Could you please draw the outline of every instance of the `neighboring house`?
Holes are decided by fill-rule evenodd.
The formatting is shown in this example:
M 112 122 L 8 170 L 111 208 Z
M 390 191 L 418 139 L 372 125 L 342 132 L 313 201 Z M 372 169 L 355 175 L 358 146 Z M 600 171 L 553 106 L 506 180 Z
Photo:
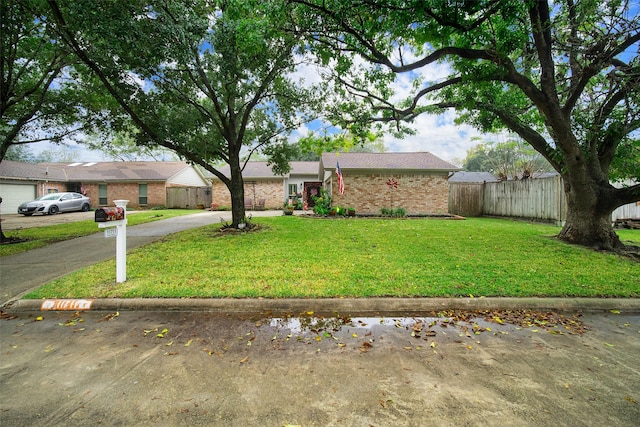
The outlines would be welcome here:
M 460 169 L 428 152 L 415 152 L 411 153 L 323 153 L 319 167 L 321 179 L 326 190 L 331 194 L 334 206 L 353 207 L 358 213 L 373 214 L 380 214 L 382 208 L 404 208 L 407 214 L 442 214 L 448 212 L 448 178 Z M 344 194 L 339 194 L 336 167 L 338 163 L 344 180 Z
M 197 168 L 185 162 L 87 162 L 65 163 L 42 163 L 34 164 L 5 160 L 0 163 L 0 196 L 3 197 L 2 209 L 3 213 L 14 213 L 20 203 L 33 199 L 41 195 L 53 192 L 73 191 L 85 194 L 92 200 L 92 207 L 113 205 L 113 200 L 122 199 L 129 200 L 128 208 L 148 208 L 156 206 L 177 207 L 195 207 L 199 204 L 209 207 L 211 193 L 209 181 Z M 180 202 L 171 206 L 173 200 Z
M 245 202 L 245 209 L 280 209 L 286 201 L 300 196 L 311 208 L 314 204 L 309 194 L 318 193 L 322 185 L 318 178 L 318 162 L 295 162 L 290 163 L 290 172 L 285 175 L 275 175 L 267 162 L 248 162 L 243 171 Z M 213 200 L 214 208 L 231 207 L 231 200 L 229 190 L 223 182 L 214 177 L 212 178 Z M 220 169 L 221 174 L 230 177 L 230 170 L 228 164 Z

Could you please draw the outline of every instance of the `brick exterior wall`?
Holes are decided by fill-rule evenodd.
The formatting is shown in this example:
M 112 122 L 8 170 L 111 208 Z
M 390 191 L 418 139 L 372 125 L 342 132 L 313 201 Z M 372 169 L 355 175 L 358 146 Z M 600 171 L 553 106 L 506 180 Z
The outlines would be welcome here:
M 283 181 L 279 180 L 258 180 L 256 181 L 245 182 L 244 188 L 245 198 L 252 198 L 257 205 L 260 199 L 265 199 L 265 209 L 281 209 L 284 202 L 284 198 Z M 229 191 L 225 184 L 220 181 L 214 180 L 212 187 L 212 204 L 215 208 L 220 207 L 231 207 L 231 199 Z
M 362 175 L 343 172 L 345 184 L 345 195 L 339 196 L 337 189 L 337 177 L 334 170 L 332 177 L 332 194 L 334 206 L 354 207 L 358 213 L 380 214 L 382 207 L 404 208 L 407 214 L 440 214 L 448 212 L 448 173 L 400 174 L 366 174 Z M 256 203 L 261 198 L 266 198 L 265 207 L 269 209 L 281 209 L 284 199 L 283 181 L 264 180 L 255 182 L 255 197 Z M 227 188 L 221 181 L 214 181 L 212 187 L 213 207 L 231 207 L 231 198 Z M 390 178 L 394 178 L 398 183 L 398 188 L 393 189 L 393 202 L 387 182 Z M 245 183 L 245 197 L 253 199 L 254 185 Z
M 147 183 L 147 205 L 139 205 L 139 182 L 132 183 L 107 183 L 107 202 L 106 206 L 114 206 L 114 200 L 129 200 L 128 208 L 136 209 L 141 207 L 146 208 L 151 208 L 157 206 L 166 206 L 166 191 L 164 182 L 151 182 Z M 87 195 L 91 200 L 92 208 L 100 207 L 105 205 L 99 204 L 99 183 L 88 183 L 83 185 Z
M 354 207 L 357 213 L 380 214 L 383 207 L 390 208 L 404 208 L 407 214 L 437 214 L 448 213 L 448 173 L 380 174 L 376 173 L 368 174 L 353 174 L 343 172 L 345 187 L 345 195 L 338 195 L 337 176 L 334 170 L 331 180 L 332 206 Z M 390 190 L 387 181 L 392 178 L 397 181 L 398 187 Z
M 58 182 L 47 182 L 44 186 L 44 193 L 43 190 L 43 185 L 41 184 L 36 185 L 36 196 L 39 197 L 45 194 L 52 192 L 65 192 L 69 191 L 66 183 Z

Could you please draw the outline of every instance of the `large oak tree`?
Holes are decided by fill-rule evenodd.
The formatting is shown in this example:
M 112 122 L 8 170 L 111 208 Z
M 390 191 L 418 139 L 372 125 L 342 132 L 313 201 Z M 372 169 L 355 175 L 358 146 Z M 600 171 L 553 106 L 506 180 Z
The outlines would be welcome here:
M 329 64 L 344 96 L 336 102 L 335 117 L 353 123 L 389 122 L 401 130 L 403 122 L 415 120 L 423 113 L 439 113 L 446 109 L 457 109 L 461 121 L 473 124 L 483 131 L 495 131 L 506 128 L 516 133 L 546 158 L 563 177 L 568 209 L 567 218 L 559 237 L 568 242 L 605 249 L 619 249 L 623 246 L 612 228 L 610 216 L 614 208 L 640 200 L 640 183 L 615 188 L 611 178 L 638 178 L 640 174 L 640 150 L 638 131 L 640 124 L 640 63 L 638 52 L 640 29 L 638 6 L 625 0 L 594 1 L 590 0 L 422 0 L 364 0 L 345 2 L 338 0 L 292 0 L 299 8 L 293 16 L 296 31 L 305 34 L 323 64 Z M 402 100 L 395 100 L 392 85 L 400 75 L 414 80 L 414 94 Z M 430 78 L 430 74 L 449 67 L 444 77 Z
M 250 153 L 259 151 L 269 156 L 278 172 L 288 172 L 288 166 L 284 136 L 308 119 L 304 112 L 314 99 L 313 90 L 306 88 L 290 78 L 300 58 L 296 53 L 300 42 L 298 38 L 280 30 L 278 25 L 282 18 L 269 2 L 236 0 L 218 1 L 182 0 L 107 2 L 82 1 L 64 2 L 48 0 L 58 33 L 73 52 L 100 80 L 103 86 L 140 131 L 136 135 L 137 143 L 167 147 L 191 162 L 201 165 L 225 183 L 231 193 L 233 226 L 245 221 L 244 190 L 242 171 Z M 224 175 L 215 167 L 221 160 L 230 166 L 230 178 Z

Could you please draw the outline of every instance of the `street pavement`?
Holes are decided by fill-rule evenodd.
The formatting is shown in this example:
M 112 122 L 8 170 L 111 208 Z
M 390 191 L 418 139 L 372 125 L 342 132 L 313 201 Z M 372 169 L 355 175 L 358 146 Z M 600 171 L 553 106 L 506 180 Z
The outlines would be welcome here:
M 277 314 L 269 312 L 246 315 L 200 311 L 158 311 L 6 312 L 0 318 L 0 426 L 104 425 L 109 426 L 428 426 L 632 426 L 640 420 L 640 316 L 614 312 L 586 313 L 581 320 L 588 331 L 576 336 L 561 328 L 546 329 L 541 325 L 525 327 L 480 321 L 452 323 L 438 317 L 348 317 L 348 313 L 325 319 L 304 313 Z
M 42 311 L 42 301 L 20 300 L 19 295 L 55 277 L 115 255 L 115 241 L 96 235 L 0 259 L 3 307 L 0 316 L 0 426 L 108 425 L 145 426 L 292 426 L 552 426 L 637 425 L 640 415 L 640 310 L 639 299 L 519 299 L 515 298 L 267 300 L 263 299 L 95 300 L 90 310 Z M 220 221 L 220 213 L 206 212 L 128 228 L 128 249 L 144 245 L 172 232 Z

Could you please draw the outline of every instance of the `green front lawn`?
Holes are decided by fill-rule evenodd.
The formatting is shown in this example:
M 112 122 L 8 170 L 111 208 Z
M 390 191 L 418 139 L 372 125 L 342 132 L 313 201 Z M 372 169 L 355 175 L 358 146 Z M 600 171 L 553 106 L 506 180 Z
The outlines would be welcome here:
M 640 297 L 640 264 L 617 256 L 565 244 L 552 237 L 560 231 L 558 227 L 495 219 L 470 219 L 462 221 L 423 219 L 346 219 L 332 220 L 281 216 L 253 220 L 264 228 L 258 232 L 221 236 L 216 225 L 179 233 L 164 240 L 133 251 L 128 256 L 127 282 L 115 284 L 115 261 L 104 262 L 50 283 L 26 297 L 30 298 L 165 297 L 336 297 L 416 296 L 433 297 L 456 296 L 595 296 Z M 640 231 L 623 229 L 620 233 L 623 240 L 640 244 Z
M 84 236 L 99 232 L 103 232 L 92 219 L 59 224 L 42 227 L 28 228 L 16 230 L 8 230 L 4 232 L 5 236 L 12 238 L 25 239 L 25 242 L 4 245 L 0 245 L 0 257 L 14 254 L 45 246 L 49 244 L 70 239 Z M 129 226 L 184 215 L 196 213 L 202 211 L 175 209 L 166 209 L 164 210 L 153 210 L 138 212 L 127 217 Z

